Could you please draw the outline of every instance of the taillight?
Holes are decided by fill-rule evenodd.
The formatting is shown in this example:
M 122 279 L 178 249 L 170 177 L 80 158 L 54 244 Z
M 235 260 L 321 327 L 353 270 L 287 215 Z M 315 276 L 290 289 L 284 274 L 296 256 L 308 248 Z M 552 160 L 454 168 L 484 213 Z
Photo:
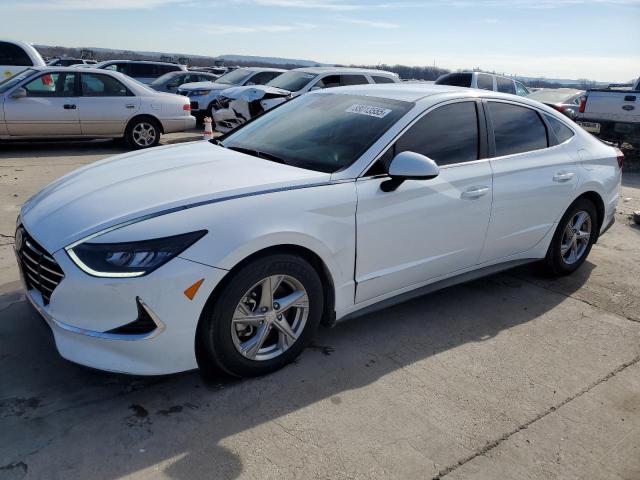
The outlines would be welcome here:
M 566 109 L 566 107 L 562 105 L 553 105 L 552 107 L 563 114 Z
M 585 111 L 586 104 L 588 96 L 587 98 L 586 96 L 581 100 L 579 108 L 579 113 L 584 113 Z
M 617 160 L 619 168 L 622 169 L 624 164 L 624 154 L 620 149 L 616 148 Z
M 191 109 L 191 105 L 189 104 L 184 104 L 183 107 L 183 111 L 190 111 Z

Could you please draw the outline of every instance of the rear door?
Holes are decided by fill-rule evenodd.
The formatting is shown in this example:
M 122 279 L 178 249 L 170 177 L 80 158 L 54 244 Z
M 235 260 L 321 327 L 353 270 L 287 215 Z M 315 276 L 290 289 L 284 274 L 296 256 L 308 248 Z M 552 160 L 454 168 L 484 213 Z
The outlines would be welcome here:
M 81 95 L 79 101 L 79 117 L 83 135 L 109 136 L 107 135 L 119 136 L 123 135 L 127 122 L 139 110 L 140 100 L 124 84 L 109 74 L 97 73 L 81 73 Z
M 495 100 L 485 102 L 489 122 L 491 165 L 494 173 L 492 214 L 484 250 L 481 257 L 482 262 L 492 261 L 527 251 L 534 247 L 550 230 L 569 204 L 578 179 L 577 165 L 561 145 L 555 145 L 555 136 L 551 133 L 538 111 L 525 105 Z
M 356 185 L 358 198 L 357 217 L 356 302 L 362 302 L 397 290 L 416 287 L 420 284 L 475 265 L 481 253 L 490 216 L 492 177 L 489 161 L 485 159 L 486 143 L 484 120 L 478 122 L 478 104 L 472 100 L 442 105 L 428 113 L 408 129 Z M 439 176 L 430 180 L 407 180 L 392 192 L 383 192 L 379 185 L 388 179 L 385 173 L 392 158 L 402 151 L 411 151 L 427 155 L 441 167 Z
M 4 105 L 6 126 L 10 136 L 60 136 L 81 135 L 78 113 L 78 101 L 76 80 L 77 74 L 69 72 L 54 72 L 42 74 L 22 85 L 28 96 L 21 98 L 6 97 Z

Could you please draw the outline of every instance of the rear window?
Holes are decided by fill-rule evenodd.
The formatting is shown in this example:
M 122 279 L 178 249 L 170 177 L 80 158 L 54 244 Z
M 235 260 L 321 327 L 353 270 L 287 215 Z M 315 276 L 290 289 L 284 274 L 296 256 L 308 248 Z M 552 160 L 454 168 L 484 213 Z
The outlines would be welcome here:
M 435 84 L 444 85 L 456 86 L 463 87 L 471 87 L 472 79 L 472 73 L 451 73 L 443 76 L 436 80 Z
M 500 77 L 496 77 L 497 87 L 498 91 L 503 93 L 516 94 L 515 86 L 514 81 L 509 79 Z
M 358 85 L 367 84 L 369 83 L 365 76 L 361 75 L 341 75 L 341 85 L 343 86 Z
M 376 84 L 391 83 L 395 83 L 393 79 L 388 77 L 380 76 L 372 76 L 372 78 Z
M 494 130 L 496 157 L 521 153 L 545 148 L 548 146 L 546 128 L 536 111 L 525 107 L 505 103 L 493 102 L 488 102 L 490 112 Z
M 26 52 L 20 47 L 12 43 L 4 42 L 0 42 L 0 65 L 17 66 L 32 66 L 33 64 Z
M 481 74 L 481 73 L 477 75 L 477 88 L 482 89 L 493 91 L 493 78 L 491 75 L 485 74 Z
M 544 114 L 553 131 L 559 143 L 563 143 L 569 139 L 574 136 L 574 132 L 562 122 L 550 115 Z

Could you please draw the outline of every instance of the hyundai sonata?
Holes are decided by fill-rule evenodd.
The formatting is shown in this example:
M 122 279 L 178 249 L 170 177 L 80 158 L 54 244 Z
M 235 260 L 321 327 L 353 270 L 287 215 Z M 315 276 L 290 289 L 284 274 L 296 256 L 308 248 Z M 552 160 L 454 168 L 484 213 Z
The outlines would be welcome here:
M 78 169 L 49 185 L 27 202 L 20 212 L 15 244 L 28 298 L 51 326 L 59 352 L 69 360 L 101 369 L 139 374 L 166 374 L 200 367 L 220 369 L 239 377 L 271 372 L 295 358 L 310 341 L 320 323 L 330 324 L 436 289 L 532 261 L 541 261 L 553 274 L 569 274 L 581 266 L 597 238 L 612 224 L 620 186 L 622 157 L 619 151 L 597 140 L 556 111 L 537 102 L 505 94 L 446 86 L 406 84 L 357 86 L 309 93 L 262 115 L 222 139 L 155 148 L 147 152 L 125 154 Z

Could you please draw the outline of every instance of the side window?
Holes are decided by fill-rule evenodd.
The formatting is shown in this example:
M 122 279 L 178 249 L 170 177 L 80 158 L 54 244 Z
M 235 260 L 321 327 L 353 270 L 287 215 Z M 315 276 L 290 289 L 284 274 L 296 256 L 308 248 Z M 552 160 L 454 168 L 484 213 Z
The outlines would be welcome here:
M 280 75 L 280 72 L 272 72 L 267 71 L 263 72 L 260 72 L 252 76 L 245 85 L 264 85 L 277 76 Z
M 341 75 L 340 78 L 341 80 L 340 85 L 342 86 L 357 85 L 368 84 L 368 81 L 364 75 Z
M 0 65 L 19 66 L 32 66 L 33 64 L 26 52 L 20 47 L 12 43 L 4 42 L 0 42 Z
M 118 65 L 116 64 L 111 64 L 103 68 L 106 70 L 114 71 L 118 71 Z
M 453 73 L 442 76 L 435 81 L 435 84 L 444 85 L 456 86 L 463 87 L 471 87 L 472 77 L 472 73 Z
M 156 68 L 156 73 L 158 76 L 163 75 L 170 72 L 179 70 L 179 66 L 161 65 L 154 65 Z
M 388 77 L 380 76 L 375 76 L 375 74 L 372 78 L 376 84 L 391 83 L 395 83 L 394 80 Z
M 563 143 L 568 140 L 574 136 L 574 132 L 562 122 L 550 115 L 545 115 L 545 116 L 552 129 L 553 130 L 558 141 L 558 143 Z
M 530 93 L 528 89 L 521 83 L 516 81 L 515 83 L 516 93 L 517 95 L 522 96 L 528 96 Z
M 515 94 L 516 92 L 514 81 L 508 78 L 496 77 L 497 87 L 497 91 L 504 93 Z
M 155 64 L 139 64 L 133 63 L 129 65 L 130 67 L 130 73 L 126 73 L 130 76 L 136 78 L 155 78 L 162 74 L 161 73 Z
M 493 124 L 495 140 L 496 157 L 526 152 L 545 148 L 548 146 L 546 128 L 537 112 L 531 109 L 506 103 L 488 102 L 490 112 Z
M 330 75 L 324 77 L 317 82 L 311 89 L 321 88 L 321 89 L 325 88 L 340 87 L 340 75 Z
M 75 81 L 76 73 L 49 73 L 42 75 L 28 83 L 22 87 L 27 91 L 27 95 L 31 97 L 71 97 L 76 96 L 75 91 Z
M 406 151 L 416 152 L 427 156 L 441 166 L 451 164 L 477 160 L 479 139 L 477 114 L 475 102 L 461 102 L 442 106 L 429 113 L 412 126 L 396 143 L 393 155 Z
M 83 74 L 81 76 L 82 95 L 86 97 L 116 97 L 133 95 L 131 93 L 124 85 L 114 78 L 108 75 L 94 74 Z
M 477 88 L 487 90 L 493 91 L 493 77 L 490 75 L 481 73 L 477 73 Z
M 576 105 L 580 105 L 582 101 L 582 100 L 586 98 L 586 95 L 582 95 L 575 98 L 574 102 Z

